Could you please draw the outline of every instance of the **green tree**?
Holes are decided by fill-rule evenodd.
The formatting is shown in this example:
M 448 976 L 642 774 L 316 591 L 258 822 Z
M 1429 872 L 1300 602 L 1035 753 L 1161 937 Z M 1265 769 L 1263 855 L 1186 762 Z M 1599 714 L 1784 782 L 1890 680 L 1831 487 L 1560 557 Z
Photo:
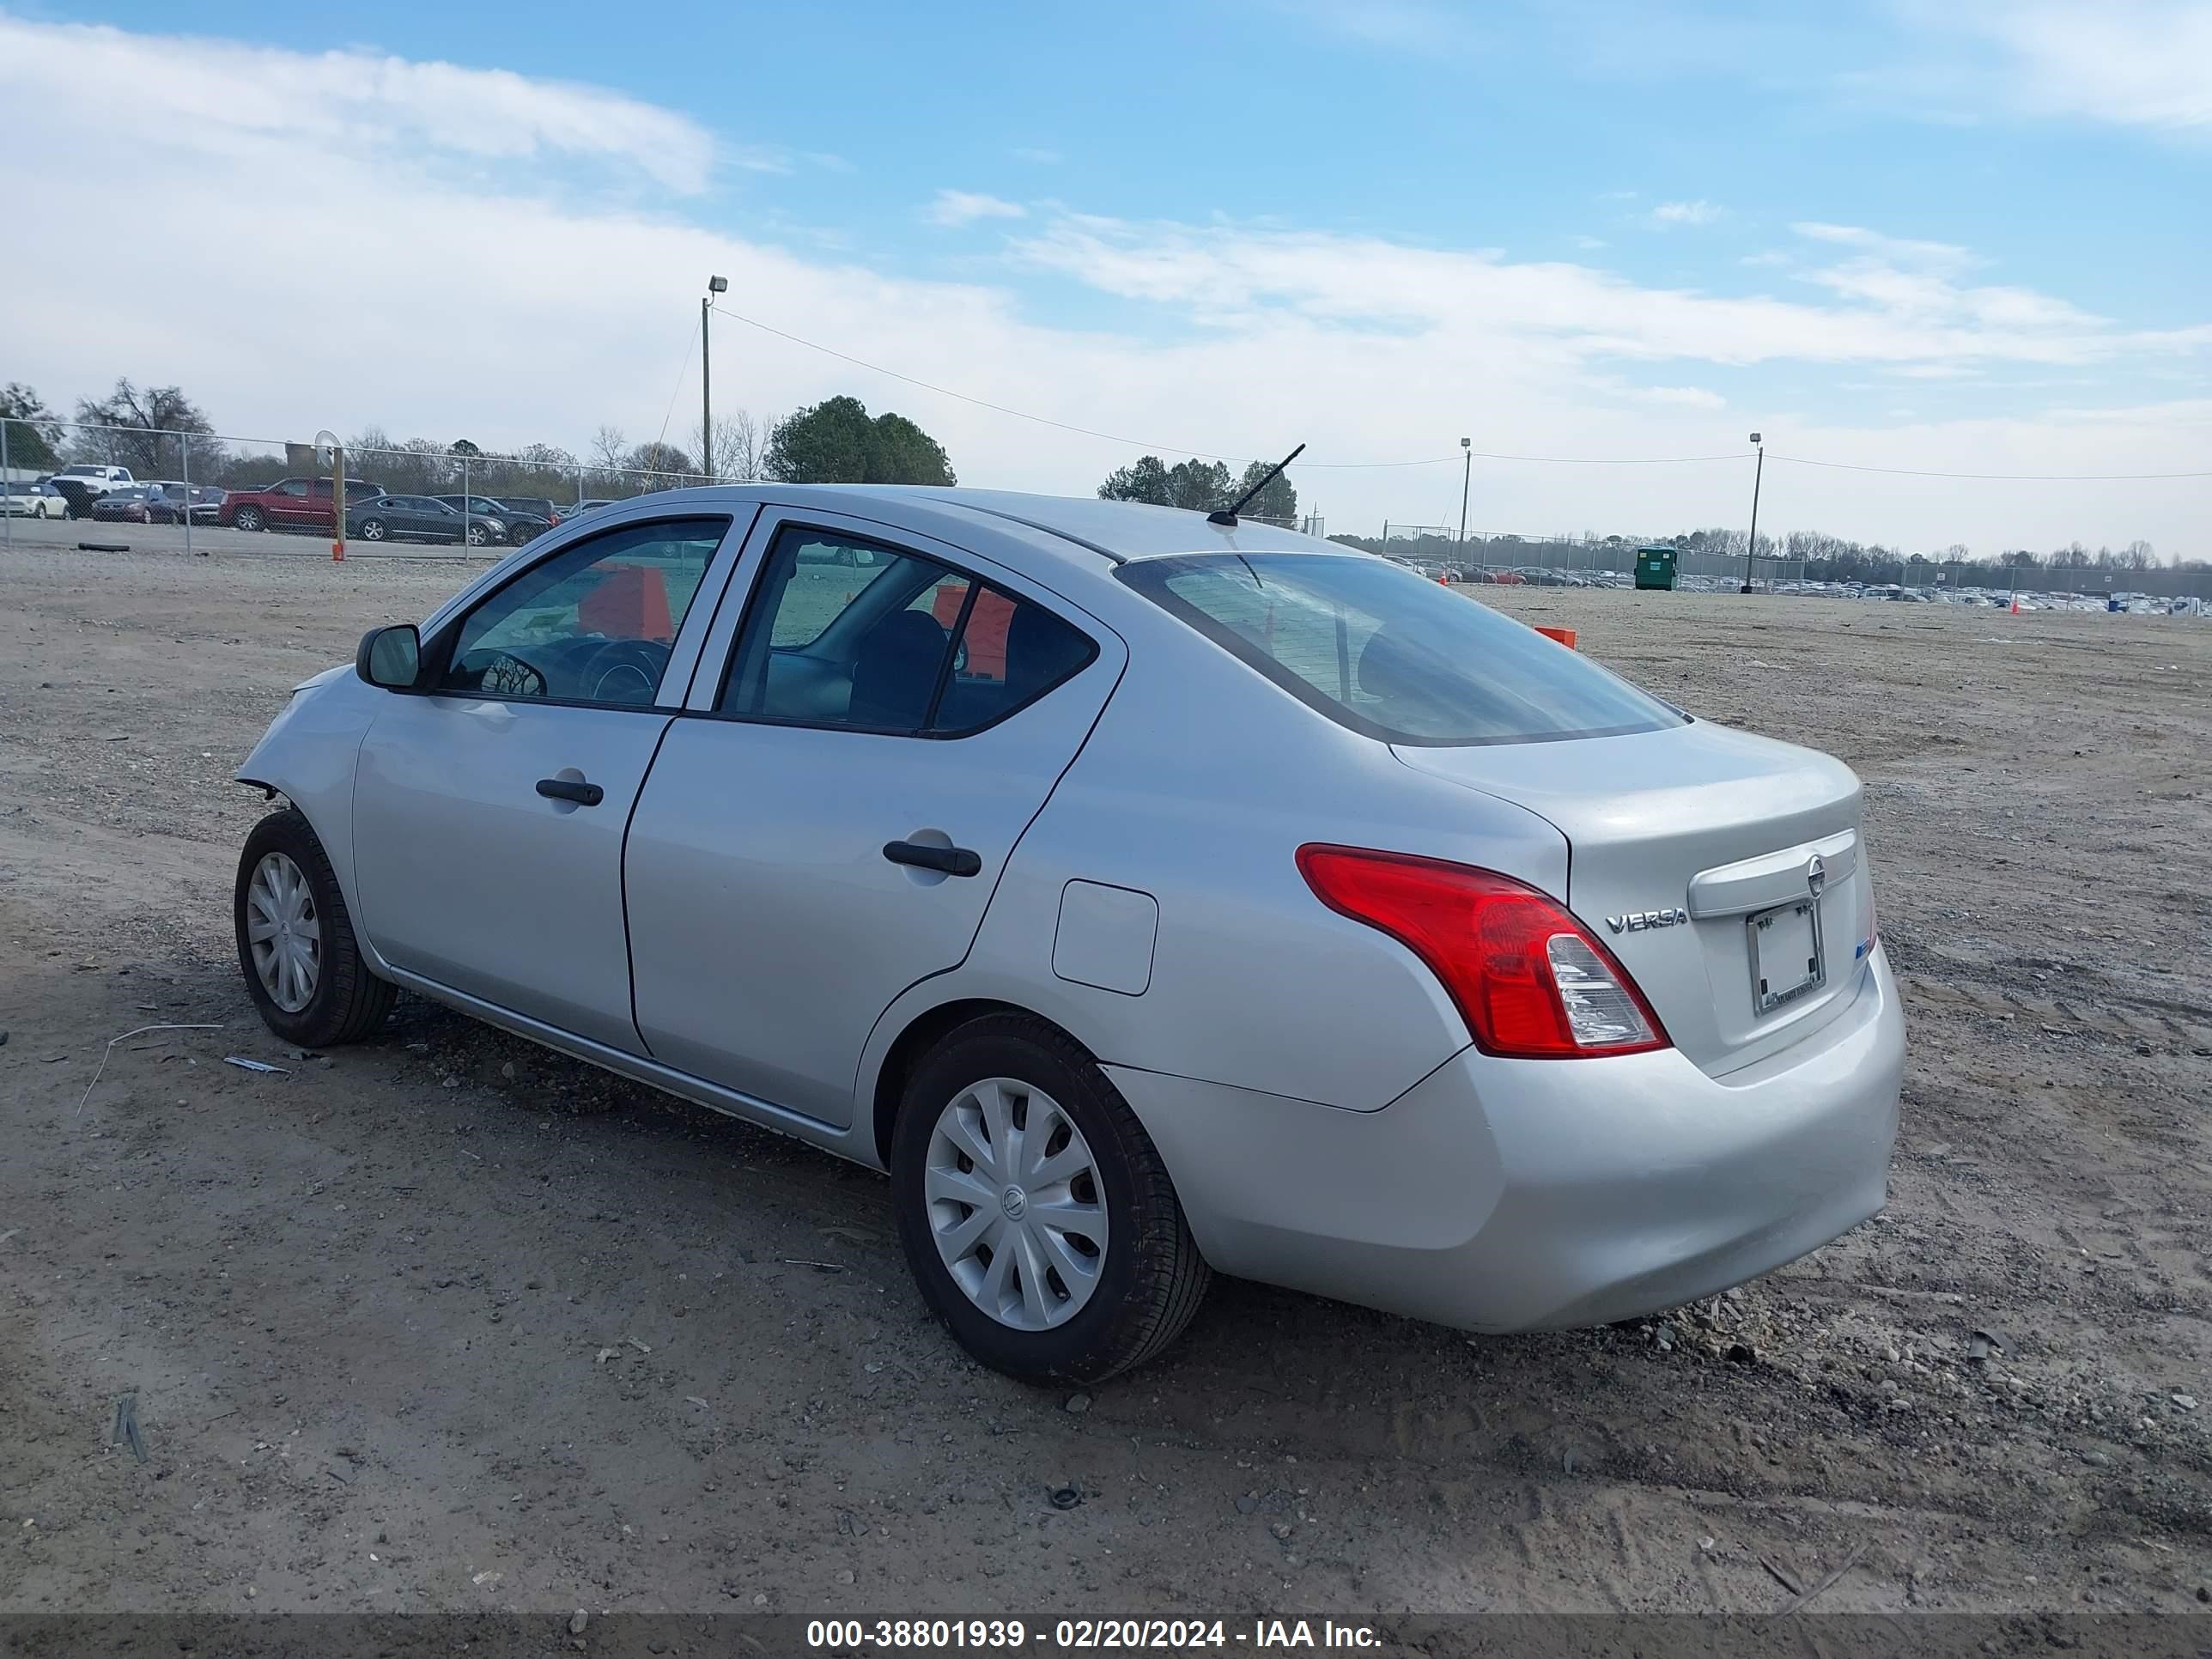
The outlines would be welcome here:
M 944 447 L 907 416 L 888 412 L 878 416 L 872 423 L 868 477 L 863 481 L 872 483 L 951 486 L 957 482 Z
M 818 483 L 854 483 L 949 486 L 957 482 L 944 447 L 912 421 L 894 412 L 871 418 L 859 399 L 842 395 L 800 410 L 774 425 L 761 468 L 768 477 L 777 482 Z
M 480 457 L 483 453 L 479 447 L 471 441 L 463 438 L 454 441 L 450 447 L 449 453 L 454 455 L 472 458 Z
M 1285 471 L 1273 478 L 1243 509 L 1247 515 L 1280 521 L 1295 527 L 1297 512 L 1297 494 Z M 1231 499 L 1234 500 L 1251 489 L 1274 464 L 1255 460 L 1249 464 Z
M 0 387 L 0 420 L 6 420 L 9 461 L 12 467 L 48 471 L 58 466 L 62 434 L 58 419 L 29 386 L 12 382 Z
M 1210 513 L 1235 500 L 1231 477 L 1224 465 L 1189 459 L 1170 467 L 1157 456 L 1145 456 L 1132 465 L 1118 469 L 1097 487 L 1097 494 L 1103 499 L 1132 501 Z
M 214 429 L 203 411 L 176 386 L 138 389 L 127 379 L 118 379 L 110 397 L 103 400 L 81 399 L 76 405 L 76 420 L 85 426 L 121 429 L 78 432 L 69 447 L 78 459 L 128 466 L 141 478 L 176 477 L 183 469 L 182 434 L 210 434 Z

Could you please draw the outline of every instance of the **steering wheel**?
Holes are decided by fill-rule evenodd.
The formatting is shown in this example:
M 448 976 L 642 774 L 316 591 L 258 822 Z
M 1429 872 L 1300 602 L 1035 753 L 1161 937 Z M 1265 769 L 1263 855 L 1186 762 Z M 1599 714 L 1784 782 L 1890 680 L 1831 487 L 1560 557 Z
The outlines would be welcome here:
M 670 647 L 638 640 L 613 640 L 599 647 L 584 659 L 577 676 L 583 696 L 590 701 L 641 703 L 652 702 L 671 656 Z
M 494 696 L 544 697 L 548 693 L 548 684 L 543 672 L 530 663 L 501 649 L 469 653 L 459 665 L 474 677 L 475 689 Z

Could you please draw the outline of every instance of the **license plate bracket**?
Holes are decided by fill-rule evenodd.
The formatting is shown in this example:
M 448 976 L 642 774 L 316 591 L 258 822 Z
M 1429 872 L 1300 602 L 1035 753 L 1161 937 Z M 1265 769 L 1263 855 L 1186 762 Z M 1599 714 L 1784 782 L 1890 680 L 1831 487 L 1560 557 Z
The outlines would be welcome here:
M 1747 942 L 1754 1011 L 1762 1015 L 1789 1004 L 1822 987 L 1826 979 L 1819 900 L 1809 896 L 1756 913 L 1747 919 Z

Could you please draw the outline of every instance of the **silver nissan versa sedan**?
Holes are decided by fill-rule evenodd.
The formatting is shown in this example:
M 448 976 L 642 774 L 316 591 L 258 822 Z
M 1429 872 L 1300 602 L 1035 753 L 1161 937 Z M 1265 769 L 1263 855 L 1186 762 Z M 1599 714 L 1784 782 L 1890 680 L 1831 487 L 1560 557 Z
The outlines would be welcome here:
M 289 800 L 247 837 L 236 881 L 236 934 L 246 984 L 272 1030 L 314 1047 L 373 1033 L 403 987 L 576 1057 L 889 1172 L 902 1243 L 924 1297 L 978 1359 L 1024 1379 L 1103 1379 L 1170 1344 L 1217 1270 L 1483 1332 L 1610 1322 L 1721 1290 L 1828 1242 L 1882 1206 L 1905 1045 L 1898 993 L 1878 940 L 1855 775 L 1830 757 L 1693 719 L 1480 603 L 1379 557 L 1221 514 L 961 489 L 751 486 L 670 492 L 605 507 L 532 541 L 416 626 L 372 631 L 353 663 L 302 684 L 236 775 Z

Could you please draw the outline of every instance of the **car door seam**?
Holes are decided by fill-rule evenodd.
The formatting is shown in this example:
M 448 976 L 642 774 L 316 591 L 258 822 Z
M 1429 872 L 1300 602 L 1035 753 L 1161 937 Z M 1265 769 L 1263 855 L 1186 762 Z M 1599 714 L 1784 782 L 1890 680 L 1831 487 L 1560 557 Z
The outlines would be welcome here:
M 618 883 L 621 902 L 628 997 L 632 1028 L 646 1058 L 655 1058 L 639 1018 L 637 1001 L 637 978 L 628 896 L 629 875 L 628 846 L 634 823 L 659 756 L 675 722 L 672 714 L 663 715 L 663 731 L 659 734 L 634 794 L 625 820 L 618 851 Z
M 943 968 L 921 975 L 896 994 L 878 1013 L 856 1056 L 853 1085 L 854 1124 L 860 1123 L 862 1102 L 861 1074 L 884 1019 L 917 987 L 963 969 L 989 918 L 998 891 L 1023 840 L 1056 793 L 1059 786 L 1087 747 L 1129 667 L 1130 660 L 1125 643 L 1122 663 L 1082 737 L 1008 845 L 989 892 L 959 957 Z

